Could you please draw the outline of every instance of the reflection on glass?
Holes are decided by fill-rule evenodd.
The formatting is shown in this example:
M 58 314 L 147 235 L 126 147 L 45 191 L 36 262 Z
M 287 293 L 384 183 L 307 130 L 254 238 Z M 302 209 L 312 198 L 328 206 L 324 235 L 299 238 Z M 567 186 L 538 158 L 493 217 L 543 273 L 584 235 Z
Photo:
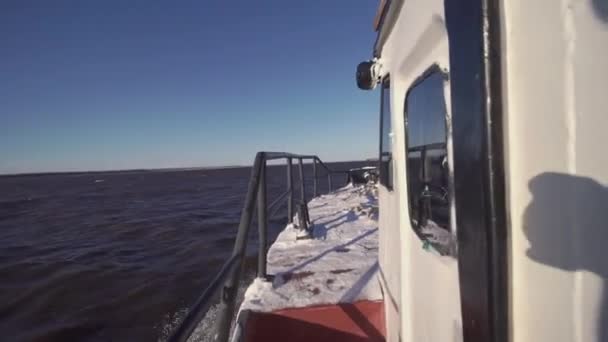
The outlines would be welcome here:
M 446 145 L 447 140 L 446 129 L 446 113 L 443 88 L 444 77 L 440 72 L 434 72 L 412 88 L 407 96 L 405 106 L 405 115 L 407 134 L 407 150 L 408 186 L 410 210 L 410 214 L 415 228 L 438 227 L 445 229 L 450 229 L 450 215 L 449 176 Z

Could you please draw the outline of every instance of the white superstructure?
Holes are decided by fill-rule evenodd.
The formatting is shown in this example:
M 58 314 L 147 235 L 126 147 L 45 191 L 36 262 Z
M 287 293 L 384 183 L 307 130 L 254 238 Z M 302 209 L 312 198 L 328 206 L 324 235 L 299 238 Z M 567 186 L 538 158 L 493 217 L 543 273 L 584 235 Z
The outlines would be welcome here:
M 380 251 L 380 273 L 384 290 L 388 341 L 608 341 L 608 259 L 604 252 L 608 239 L 608 155 L 605 150 L 608 125 L 608 3 L 600 0 L 480 1 L 453 2 L 437 0 L 381 1 L 377 42 L 369 78 L 381 88 L 381 112 L 391 120 L 381 120 Z M 441 217 L 443 231 L 453 238 L 444 245 L 429 243 L 422 222 L 433 223 L 432 217 Z M 444 122 L 433 121 L 440 107 Z M 426 145 L 429 151 L 426 165 L 422 152 Z

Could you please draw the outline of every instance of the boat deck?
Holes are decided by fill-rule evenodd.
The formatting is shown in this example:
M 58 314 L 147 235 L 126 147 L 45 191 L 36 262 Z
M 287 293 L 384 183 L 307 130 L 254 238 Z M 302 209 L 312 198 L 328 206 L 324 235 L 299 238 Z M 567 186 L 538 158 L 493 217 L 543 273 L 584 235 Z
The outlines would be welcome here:
M 268 273 L 272 281 L 256 279 L 247 290 L 241 309 L 266 312 L 286 308 L 294 308 L 326 304 L 349 303 L 362 300 L 382 300 L 382 294 L 377 276 L 378 264 L 378 247 L 377 200 L 374 187 L 348 185 L 332 193 L 314 198 L 309 203 L 309 215 L 312 227 L 312 239 L 297 239 L 300 230 L 290 224 L 281 232 L 268 252 Z
M 317 323 L 312 321 L 323 319 L 325 313 L 333 318 L 332 326 L 351 326 L 346 332 L 362 331 L 361 336 L 378 335 L 383 335 L 383 316 L 381 287 L 377 276 L 378 268 L 378 206 L 375 186 L 358 186 L 348 185 L 329 194 L 316 197 L 309 202 L 309 213 L 312 229 L 312 236 L 308 239 L 297 239 L 303 233 L 296 227 L 290 224 L 281 232 L 269 250 L 267 259 L 269 280 L 256 279 L 247 290 L 240 308 L 240 313 L 271 313 L 275 315 L 299 316 L 298 322 Z M 346 308 L 351 307 L 357 310 L 349 310 L 369 318 L 374 317 L 368 327 L 362 326 Z M 257 315 L 255 321 L 261 322 L 269 318 L 261 318 Z M 304 310 L 296 311 L 299 307 L 310 313 L 301 314 Z M 339 318 L 342 312 L 345 319 Z M 269 321 L 277 322 L 276 317 Z

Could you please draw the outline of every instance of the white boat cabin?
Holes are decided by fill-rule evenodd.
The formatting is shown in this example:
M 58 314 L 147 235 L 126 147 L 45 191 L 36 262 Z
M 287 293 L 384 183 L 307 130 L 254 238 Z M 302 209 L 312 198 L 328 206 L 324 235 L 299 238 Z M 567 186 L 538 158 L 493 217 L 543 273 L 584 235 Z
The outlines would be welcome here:
M 358 65 L 357 80 L 361 89 L 379 88 L 380 114 L 379 259 L 385 309 L 387 341 L 419 342 L 428 341 L 608 341 L 608 237 L 608 154 L 605 150 L 608 125 L 608 2 L 603 0 L 523 1 L 478 0 L 456 1 L 428 0 L 381 0 L 376 25 L 378 36 L 371 61 Z

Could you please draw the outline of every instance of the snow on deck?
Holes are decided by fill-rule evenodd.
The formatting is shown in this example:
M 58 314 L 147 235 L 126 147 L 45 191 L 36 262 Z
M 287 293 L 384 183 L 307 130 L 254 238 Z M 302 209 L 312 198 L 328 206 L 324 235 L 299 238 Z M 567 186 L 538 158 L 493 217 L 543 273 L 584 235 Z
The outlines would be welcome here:
M 284 308 L 351 302 L 359 300 L 382 300 L 382 294 L 377 276 L 378 266 L 378 242 L 377 201 L 375 187 L 348 185 L 329 194 L 316 197 L 309 202 L 309 215 L 313 231 L 311 239 L 297 240 L 296 236 L 301 234 L 296 227 L 289 225 L 281 232 L 268 252 L 268 272 L 272 280 L 268 281 L 256 278 L 246 291 L 241 310 L 264 311 L 271 311 Z

